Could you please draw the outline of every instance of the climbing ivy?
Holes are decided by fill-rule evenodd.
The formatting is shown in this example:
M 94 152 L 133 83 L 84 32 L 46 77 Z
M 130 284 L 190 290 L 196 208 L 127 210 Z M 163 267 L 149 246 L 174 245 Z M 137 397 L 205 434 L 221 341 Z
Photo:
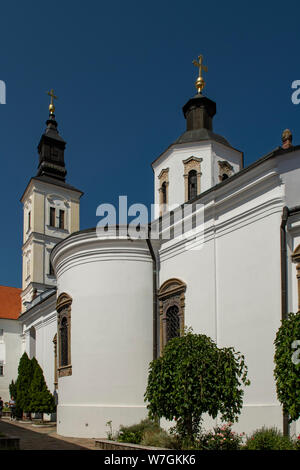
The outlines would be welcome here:
M 281 326 L 278 331 L 274 342 L 275 346 L 275 358 L 274 356 L 275 365 L 274 374 L 276 382 L 277 395 L 278 399 L 283 406 L 283 411 L 289 415 L 289 422 L 297 420 L 300 416 L 300 312 L 296 313 L 289 313 L 286 319 L 282 321 Z

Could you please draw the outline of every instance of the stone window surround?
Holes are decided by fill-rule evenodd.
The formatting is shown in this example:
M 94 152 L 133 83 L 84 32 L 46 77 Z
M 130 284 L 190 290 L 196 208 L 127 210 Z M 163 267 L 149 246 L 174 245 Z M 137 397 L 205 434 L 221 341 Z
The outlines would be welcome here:
M 163 283 L 160 288 L 158 294 L 159 303 L 160 319 L 160 353 L 162 354 L 163 349 L 167 342 L 167 338 L 166 317 L 167 311 L 171 306 L 175 305 L 179 308 L 180 330 L 180 335 L 183 333 L 184 329 L 185 296 L 186 286 L 184 282 L 179 279 L 175 278 L 171 278 Z
M 232 176 L 233 172 L 233 166 L 226 161 L 225 160 L 223 161 L 219 160 L 218 162 L 219 168 L 219 180 L 220 182 L 223 181 L 223 176 L 225 173 L 228 177 Z
M 292 255 L 292 261 L 297 264 L 296 268 L 297 272 L 298 288 L 298 311 L 300 311 L 300 243 L 295 250 Z
M 185 202 L 189 201 L 188 196 L 188 180 L 189 172 L 193 170 L 197 171 L 197 195 L 201 194 L 200 193 L 201 183 L 201 162 L 204 160 L 201 158 L 195 157 L 195 155 L 183 160 L 184 168 L 184 175 L 185 197 Z
M 165 182 L 166 190 L 166 206 L 169 202 L 169 193 L 168 189 L 169 183 L 169 168 L 166 168 L 161 170 L 160 174 L 158 175 L 159 183 L 159 190 L 158 188 L 159 194 L 159 195 L 160 217 L 164 211 L 165 213 L 165 210 L 163 200 L 163 185 Z
M 67 293 L 63 293 L 59 295 L 56 303 L 57 317 L 58 324 L 57 325 L 57 335 L 58 333 L 57 339 L 58 339 L 57 343 L 59 348 L 58 361 L 58 368 L 57 366 L 58 373 L 58 377 L 68 376 L 72 375 L 71 354 L 71 309 L 72 299 Z M 61 359 L 60 348 L 61 340 L 60 335 L 61 323 L 64 318 L 67 318 L 68 336 L 68 364 L 63 366 L 61 364 Z
M 69 225 L 70 225 L 69 220 L 70 215 L 69 210 L 71 206 L 70 201 L 63 197 L 59 195 L 55 194 L 49 194 L 46 198 L 47 202 L 46 215 L 46 223 L 48 230 L 53 230 L 53 229 L 68 233 Z M 64 210 L 64 228 L 59 228 L 59 210 Z M 50 208 L 53 208 L 55 211 L 55 224 L 53 225 L 50 224 Z M 58 206 L 55 202 L 59 201 Z

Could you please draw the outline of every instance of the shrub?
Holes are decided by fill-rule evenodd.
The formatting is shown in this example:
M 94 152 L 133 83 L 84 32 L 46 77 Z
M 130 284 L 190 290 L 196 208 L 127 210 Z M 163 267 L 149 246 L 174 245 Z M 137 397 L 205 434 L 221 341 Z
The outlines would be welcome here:
M 158 429 L 154 430 L 148 430 L 144 431 L 141 442 L 141 444 L 147 446 L 160 447 L 170 449 L 176 449 L 178 445 L 176 439 L 168 434 L 165 430 L 161 429 Z
M 243 402 L 243 386 L 250 383 L 247 379 L 247 369 L 243 356 L 232 348 L 225 348 L 219 349 L 213 341 L 205 335 L 193 334 L 191 330 L 186 330 L 183 336 L 171 339 L 165 347 L 162 356 L 151 362 L 145 398 L 148 402 L 149 418 L 164 417 L 168 420 L 176 419 L 175 431 L 179 439 L 191 446 L 199 433 L 203 413 L 207 413 L 215 419 L 219 412 L 223 420 L 234 421 L 241 410 Z
M 300 433 L 296 439 L 295 444 L 295 450 L 300 450 Z
M 201 450 L 237 450 L 241 449 L 242 442 L 243 438 L 243 434 L 238 434 L 231 429 L 233 423 L 229 422 L 229 423 L 216 427 L 211 432 L 201 433 L 198 443 L 197 447 Z
M 120 426 L 120 430 L 116 437 L 119 442 L 125 442 L 137 444 L 140 444 L 145 431 L 159 431 L 160 429 L 159 424 L 153 421 L 148 419 L 143 419 L 140 423 L 129 426 Z
M 269 428 L 262 427 L 254 432 L 251 437 L 247 439 L 245 447 L 246 450 L 291 450 L 295 449 L 295 445 L 289 437 L 285 436 L 277 429 L 275 427 Z
M 40 366 L 35 358 L 33 358 L 33 364 L 34 372 L 30 387 L 30 401 L 28 410 L 31 412 L 40 413 L 50 413 L 55 412 L 55 403 L 54 396 L 50 392 L 47 387 L 44 377 L 43 372 Z
M 15 399 L 16 403 L 17 415 L 20 413 L 29 411 L 30 399 L 30 387 L 33 375 L 33 368 L 32 363 L 25 351 L 20 360 L 18 368 L 18 377 L 15 385 L 14 385 L 16 393 Z

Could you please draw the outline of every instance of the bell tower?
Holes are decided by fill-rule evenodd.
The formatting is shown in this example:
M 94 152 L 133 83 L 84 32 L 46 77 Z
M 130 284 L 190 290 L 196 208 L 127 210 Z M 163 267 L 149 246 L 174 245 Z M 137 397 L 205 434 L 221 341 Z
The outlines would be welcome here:
M 198 69 L 198 76 L 195 82 L 197 94 L 191 97 L 182 108 L 183 114 L 186 121 L 186 130 L 157 158 L 152 163 L 154 174 L 154 187 L 155 217 L 158 217 L 178 206 L 195 200 L 203 193 L 223 182 L 243 168 L 243 153 L 231 146 L 229 142 L 222 136 L 213 131 L 213 121 L 217 108 L 215 102 L 203 94 L 205 83 L 202 72 L 207 72 L 207 68 L 203 63 L 203 58 L 200 54 L 197 60 L 192 62 Z
M 66 183 L 66 176 L 67 172 L 65 167 L 64 154 L 66 143 L 59 134 L 58 125 L 55 119 L 53 99 L 57 99 L 52 89 L 48 94 L 52 97 L 49 107 L 49 117 L 46 123 L 46 130 L 42 135 L 38 147 L 39 161 L 37 175 L 31 178 L 21 199 L 24 214 L 22 255 L 23 259 L 22 282 L 22 313 L 28 308 L 34 298 L 43 292 L 56 286 L 56 278 L 50 262 L 50 254 L 53 247 L 60 241 L 79 229 L 79 214 L 81 191 Z

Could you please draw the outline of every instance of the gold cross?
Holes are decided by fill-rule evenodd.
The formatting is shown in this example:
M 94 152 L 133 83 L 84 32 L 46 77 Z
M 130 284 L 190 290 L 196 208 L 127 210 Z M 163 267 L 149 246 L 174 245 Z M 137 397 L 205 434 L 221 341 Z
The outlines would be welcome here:
M 193 64 L 197 67 L 199 68 L 199 74 L 197 79 L 195 83 L 195 85 L 198 91 L 200 94 L 205 85 L 205 82 L 202 75 L 203 71 L 206 72 L 208 71 L 207 66 L 204 66 L 203 63 L 203 56 L 201 55 L 198 56 L 199 62 L 193 59 Z
M 52 88 L 49 93 L 49 91 L 46 93 L 51 97 L 51 101 L 49 107 L 50 114 L 54 114 L 55 108 L 53 101 L 53 99 L 58 99 L 58 97 L 54 95 L 54 91 Z

